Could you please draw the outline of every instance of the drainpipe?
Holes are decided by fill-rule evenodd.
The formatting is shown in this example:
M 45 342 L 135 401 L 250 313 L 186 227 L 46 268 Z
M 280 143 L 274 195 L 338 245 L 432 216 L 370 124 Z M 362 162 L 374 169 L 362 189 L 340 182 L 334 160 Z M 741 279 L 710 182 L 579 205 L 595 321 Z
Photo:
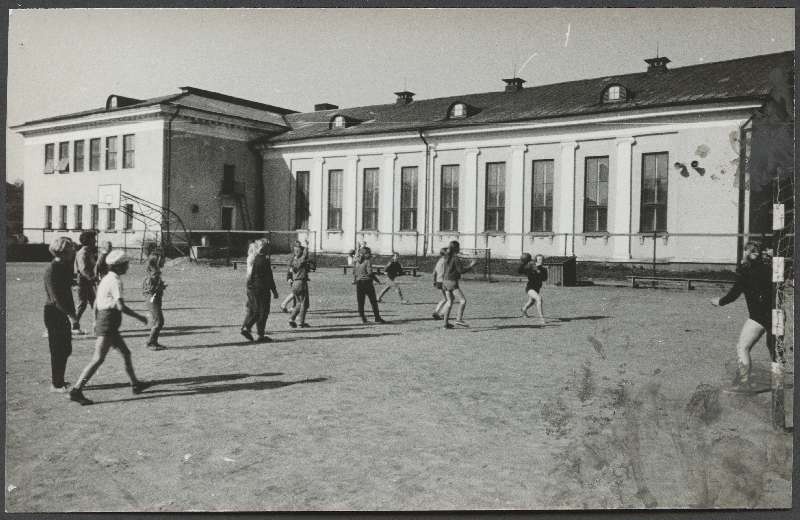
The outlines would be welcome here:
M 746 126 L 751 125 L 750 131 L 752 136 L 752 125 L 753 115 L 739 127 L 739 139 L 740 137 L 739 150 L 738 187 L 738 212 L 737 240 L 736 263 L 737 266 L 741 263 L 743 255 L 743 246 L 746 241 L 744 236 L 742 235 L 745 231 L 745 221 L 749 216 L 745 216 L 745 202 L 746 192 L 745 188 L 747 152 L 746 141 L 748 132 Z
M 430 146 L 423 134 L 423 129 L 418 129 L 419 136 L 425 146 L 425 200 L 426 216 L 423 227 L 423 255 L 427 257 L 428 251 L 428 225 L 430 221 L 432 229 L 432 212 L 429 207 L 429 198 L 430 170 L 429 166 Z M 432 193 L 430 197 L 432 200 Z
M 247 146 L 250 151 L 254 154 L 256 174 L 255 206 L 253 210 L 253 220 L 251 224 L 255 230 L 261 230 L 265 229 L 265 207 L 264 176 L 263 153 L 258 143 L 249 142 Z M 243 197 L 248 196 L 244 193 Z

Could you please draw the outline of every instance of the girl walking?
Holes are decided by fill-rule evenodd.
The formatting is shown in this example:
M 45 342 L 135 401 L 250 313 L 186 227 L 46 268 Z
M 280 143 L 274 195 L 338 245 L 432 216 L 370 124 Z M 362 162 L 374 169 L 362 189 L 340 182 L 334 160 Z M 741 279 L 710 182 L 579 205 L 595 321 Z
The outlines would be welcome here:
M 452 329 L 454 325 L 449 322 L 452 306 L 456 303 L 460 304 L 458 315 L 455 325 L 463 327 L 469 327 L 463 320 L 463 317 L 467 301 L 463 292 L 460 288 L 459 283 L 462 274 L 470 271 L 476 264 L 478 260 L 473 260 L 467 267 L 463 267 L 458 255 L 460 251 L 460 245 L 458 241 L 451 241 L 449 245 L 445 259 L 442 284 L 446 294 L 447 301 L 444 307 L 444 329 Z
M 121 250 L 114 250 L 109 253 L 106 259 L 109 271 L 102 279 L 98 287 L 96 306 L 97 311 L 95 352 L 91 361 L 84 369 L 79 378 L 78 382 L 70 392 L 70 399 L 82 405 L 91 405 L 93 401 L 85 397 L 82 390 L 97 370 L 103 363 L 109 350 L 113 348 L 117 349 L 123 357 L 127 374 L 130 380 L 133 394 L 139 394 L 151 384 L 137 379 L 133 367 L 131 353 L 119 332 L 123 313 L 131 316 L 143 323 L 147 323 L 146 317 L 132 310 L 124 303 L 121 276 L 127 272 L 129 267 L 128 257 Z
M 772 276 L 771 259 L 765 254 L 762 244 L 754 241 L 746 244 L 744 248 L 744 257 L 741 265 L 737 268 L 735 284 L 725 296 L 710 300 L 713 306 L 723 306 L 735 301 L 741 294 L 745 295 L 749 317 L 742 327 L 737 345 L 738 370 L 734 383 L 734 390 L 745 391 L 753 390 L 754 385 L 750 378 L 751 372 L 751 357 L 750 352 L 754 345 L 766 334 L 766 343 L 771 361 L 772 372 L 781 372 L 783 360 L 778 357 L 775 346 L 775 339 L 771 331 L 772 287 Z
M 378 282 L 376 275 L 372 270 L 371 261 L 371 249 L 365 246 L 360 248 L 353 269 L 354 281 L 356 285 L 358 311 L 363 323 L 368 323 L 364 312 L 365 298 L 369 298 L 374 317 L 376 323 L 385 323 L 380 314 L 373 282 Z
M 51 392 L 64 393 L 68 391 L 68 383 L 64 381 L 64 377 L 67 360 L 72 351 L 71 323 L 77 323 L 77 319 L 71 290 L 72 280 L 72 267 L 75 254 L 74 243 L 68 237 L 60 237 L 53 240 L 48 249 L 54 258 L 44 271 L 44 285 L 46 297 L 43 314 L 46 328 L 51 360 Z
M 305 320 L 307 311 L 309 306 L 309 291 L 308 287 L 309 275 L 312 266 L 309 260 L 308 241 L 305 241 L 305 248 L 299 241 L 295 241 L 293 250 L 294 254 L 289 263 L 287 278 L 291 283 L 292 292 L 295 303 L 290 315 L 289 325 L 293 328 L 299 327 L 306 328 L 311 326 Z
M 544 324 L 545 320 L 543 313 L 543 305 L 541 293 L 541 288 L 548 275 L 546 267 L 543 266 L 543 255 L 537 254 L 533 262 L 530 253 L 523 253 L 520 266 L 518 272 L 527 276 L 526 293 L 529 299 L 522 308 L 522 313 L 523 317 L 530 317 L 527 312 L 534 304 L 538 312 L 540 324 Z
M 403 268 L 399 261 L 399 253 L 393 252 L 391 260 L 385 267 L 384 271 L 388 279 L 387 287 L 382 290 L 378 296 L 377 301 L 378 303 L 382 303 L 382 297 L 391 289 L 396 289 L 397 292 L 402 304 L 408 304 L 409 302 L 404 299 L 401 288 L 395 279 L 403 274 Z
M 447 296 L 443 286 L 443 279 L 444 269 L 448 248 L 440 248 L 440 256 L 433 270 L 433 285 L 441 293 L 442 299 L 437 304 L 432 316 L 434 320 L 442 320 L 443 318 L 441 311 L 447 302 Z
M 76 314 L 76 320 L 73 325 L 73 333 L 82 333 L 79 322 L 83 314 L 87 307 L 95 308 L 96 286 L 97 281 L 95 271 L 95 265 L 97 261 L 96 236 L 94 232 L 90 231 L 83 231 L 79 237 L 79 241 L 82 246 L 77 252 L 75 256 L 75 265 L 78 276 L 78 298 L 79 302 Z
M 151 332 L 145 347 L 151 350 L 163 350 L 167 348 L 158 343 L 159 334 L 164 324 L 164 318 L 162 310 L 162 302 L 164 290 L 167 286 L 163 281 L 161 277 L 161 269 L 163 268 L 165 261 L 164 257 L 154 252 L 147 257 L 146 272 L 142 287 L 144 296 L 147 297 L 147 303 L 150 316 L 150 322 Z
M 240 333 L 250 341 L 267 342 L 273 341 L 264 333 L 269 313 L 271 300 L 270 295 L 278 299 L 278 295 L 270 262 L 267 256 L 269 241 L 265 239 L 260 239 L 252 243 L 248 251 L 247 270 L 247 312 Z M 258 336 L 256 340 L 252 337 L 251 329 L 255 323 Z

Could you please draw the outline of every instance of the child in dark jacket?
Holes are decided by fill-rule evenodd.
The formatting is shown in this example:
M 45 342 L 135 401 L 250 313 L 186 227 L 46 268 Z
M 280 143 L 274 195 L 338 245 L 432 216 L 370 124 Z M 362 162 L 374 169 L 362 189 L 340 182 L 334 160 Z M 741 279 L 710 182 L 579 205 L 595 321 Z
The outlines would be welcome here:
M 387 286 L 379 294 L 377 299 L 378 303 L 382 303 L 382 297 L 392 288 L 396 289 L 402 303 L 407 305 L 408 301 L 404 299 L 401 288 L 395 279 L 403 274 L 403 268 L 399 261 L 399 257 L 398 253 L 394 252 L 391 260 L 385 267 L 384 271 L 387 276 L 388 280 Z
M 164 324 L 164 318 L 162 310 L 162 302 L 164 290 L 167 286 L 163 281 L 161 277 L 161 269 L 164 265 L 165 261 L 164 257 L 156 253 L 152 253 L 147 257 L 146 270 L 146 274 L 142 286 L 144 296 L 147 297 L 147 303 L 150 316 L 150 323 L 151 331 L 146 346 L 151 350 L 163 350 L 167 348 L 157 342 L 161 330 Z
M 523 317 L 530 317 L 527 312 L 529 308 L 535 305 L 539 315 L 540 322 L 544 323 L 545 319 L 543 315 L 541 290 L 542 286 L 548 275 L 546 267 L 543 266 L 543 256 L 537 254 L 533 262 L 530 253 L 523 253 L 520 266 L 518 272 L 527 276 L 526 292 L 528 297 L 528 300 L 522 309 Z
M 356 285 L 358 311 L 363 323 L 368 323 L 364 310 L 365 298 L 369 298 L 376 323 L 385 323 L 380 314 L 373 282 L 381 282 L 377 278 L 376 274 L 372 271 L 371 260 L 371 250 L 367 247 L 361 247 L 355 261 L 353 268 L 354 282 Z
M 269 243 L 266 239 L 259 239 L 252 245 L 248 260 L 248 276 L 246 284 L 247 300 L 247 312 L 240 331 L 241 335 L 252 341 L 265 342 L 273 341 L 264 333 L 270 309 L 271 297 L 278 298 L 277 290 L 274 279 L 270 262 L 266 255 Z M 251 332 L 252 325 L 256 326 L 258 337 L 254 339 Z

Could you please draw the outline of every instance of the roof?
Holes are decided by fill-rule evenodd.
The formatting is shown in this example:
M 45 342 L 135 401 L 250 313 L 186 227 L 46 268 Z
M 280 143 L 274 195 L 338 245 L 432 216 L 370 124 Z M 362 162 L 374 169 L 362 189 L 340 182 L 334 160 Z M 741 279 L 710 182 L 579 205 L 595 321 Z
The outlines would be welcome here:
M 285 117 L 292 130 L 269 138 L 271 143 L 326 137 L 334 137 L 426 129 L 505 123 L 612 112 L 625 112 L 640 109 L 712 102 L 765 99 L 769 91 L 769 72 L 775 68 L 793 69 L 794 53 L 789 51 L 780 53 L 675 68 L 671 68 L 666 72 L 644 72 L 603 77 L 530 87 L 513 92 L 491 92 L 413 101 L 407 105 L 387 104 L 291 114 Z M 627 102 L 601 103 L 604 88 L 614 84 L 623 85 L 633 96 Z M 474 110 L 473 115 L 462 119 L 447 119 L 447 110 L 454 102 L 464 102 Z M 329 119 L 338 114 L 361 120 L 362 124 L 336 129 L 329 128 Z
M 98 108 L 30 121 L 10 128 L 17 129 L 30 125 L 73 119 L 96 114 L 122 112 L 156 105 L 167 104 L 189 107 L 201 110 L 220 113 L 245 119 L 287 127 L 283 117 L 296 111 L 201 89 L 187 86 L 181 87 L 182 93 L 156 97 L 114 108 Z

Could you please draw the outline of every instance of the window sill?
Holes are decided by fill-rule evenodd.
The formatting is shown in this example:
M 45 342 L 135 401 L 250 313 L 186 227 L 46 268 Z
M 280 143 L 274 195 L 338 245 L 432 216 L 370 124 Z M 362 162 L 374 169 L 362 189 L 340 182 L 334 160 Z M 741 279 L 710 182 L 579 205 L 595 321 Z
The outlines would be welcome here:
M 341 229 L 328 229 L 327 228 L 326 233 L 331 234 L 343 234 L 343 230 Z
M 606 238 L 610 236 L 610 233 L 606 231 L 600 231 L 596 232 L 585 232 L 581 234 L 586 238 Z
M 401 230 L 396 233 L 397 234 L 401 235 L 405 235 L 412 236 L 417 235 L 420 233 L 415 229 L 412 229 L 408 230 Z
M 555 233 L 551 231 L 537 231 L 533 232 L 530 232 L 526 233 L 526 236 L 533 237 L 547 237 L 551 238 L 555 236 Z
M 103 231 L 105 233 L 117 233 L 118 231 L 113 229 L 111 230 L 108 229 Z

